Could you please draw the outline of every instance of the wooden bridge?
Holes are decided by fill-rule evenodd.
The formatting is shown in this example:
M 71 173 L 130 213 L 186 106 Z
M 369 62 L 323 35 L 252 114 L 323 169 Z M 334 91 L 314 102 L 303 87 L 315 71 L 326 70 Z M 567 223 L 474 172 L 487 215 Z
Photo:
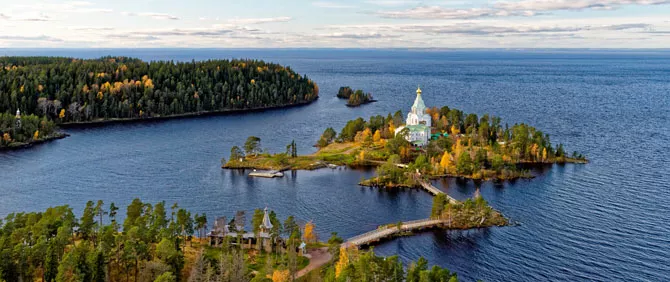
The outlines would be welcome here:
M 457 200 L 442 191 L 434 186 L 429 182 L 422 179 L 421 179 L 420 175 L 416 175 L 415 177 L 417 182 L 421 185 L 422 188 L 430 193 L 435 196 L 439 194 L 444 194 L 449 201 L 452 202 L 458 202 Z
M 354 246 L 358 247 L 371 244 L 379 241 L 383 239 L 391 237 L 399 233 L 425 229 L 434 228 L 444 224 L 448 221 L 441 219 L 423 219 L 421 220 L 416 220 L 407 222 L 403 222 L 400 228 L 396 225 L 392 224 L 386 225 L 375 230 L 351 238 L 342 244 L 342 246 L 347 247 Z
M 389 224 L 372 231 L 352 237 L 341 245 L 346 247 L 350 246 L 354 246 L 358 247 L 370 244 L 395 235 L 398 233 L 426 229 L 438 227 L 441 225 L 448 224 L 448 220 L 442 219 L 438 219 L 428 218 L 430 219 L 425 219 L 403 222 L 399 229 L 397 225 Z M 441 194 L 445 195 L 450 202 L 458 202 L 458 201 L 434 186 L 429 182 L 422 179 L 420 174 L 418 172 L 414 176 L 416 181 L 419 183 L 422 188 L 434 196 Z

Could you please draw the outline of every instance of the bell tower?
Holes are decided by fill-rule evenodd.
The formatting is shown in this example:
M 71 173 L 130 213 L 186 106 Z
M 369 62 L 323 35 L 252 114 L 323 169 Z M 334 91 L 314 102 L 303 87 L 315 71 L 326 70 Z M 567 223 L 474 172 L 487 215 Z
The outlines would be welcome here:
M 17 109 L 15 119 L 15 129 L 21 129 L 22 124 L 21 119 L 21 114 L 19 109 Z

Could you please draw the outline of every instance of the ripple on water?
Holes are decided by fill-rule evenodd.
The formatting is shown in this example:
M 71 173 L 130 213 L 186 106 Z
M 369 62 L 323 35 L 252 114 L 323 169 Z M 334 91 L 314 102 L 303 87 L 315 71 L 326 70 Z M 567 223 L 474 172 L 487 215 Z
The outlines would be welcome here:
M 252 179 L 239 172 L 219 170 L 220 158 L 228 156 L 231 145 L 241 145 L 248 135 L 260 136 L 264 148 L 279 152 L 295 138 L 300 154 L 313 152 L 313 144 L 325 127 L 342 128 L 348 119 L 405 110 L 410 105 L 417 82 L 421 84 L 427 105 L 444 105 L 479 114 L 491 113 L 510 123 L 527 122 L 550 134 L 553 142 L 584 153 L 592 160 L 588 165 L 563 165 L 540 170 L 536 179 L 503 184 L 481 183 L 481 191 L 487 201 L 521 226 L 469 231 L 429 232 L 385 242 L 374 249 L 384 255 L 398 254 L 405 262 L 424 256 L 432 263 L 447 267 L 467 281 L 482 279 L 486 281 L 665 281 L 670 275 L 670 195 L 667 153 L 670 149 L 667 108 L 670 89 L 670 53 L 659 51 L 460 51 L 438 52 L 374 50 L 3 50 L 8 56 L 16 53 L 95 57 L 106 55 L 129 55 L 147 59 L 172 59 L 180 61 L 230 57 L 251 57 L 286 64 L 319 83 L 322 98 L 309 106 L 269 112 L 108 126 L 99 128 L 67 130 L 73 136 L 27 150 L 0 153 L 0 217 L 17 210 L 41 210 L 49 206 L 68 203 L 79 213 L 87 200 L 102 199 L 125 207 L 135 196 L 150 202 L 176 202 L 196 213 L 206 213 L 211 220 L 220 215 L 232 216 L 236 210 L 269 207 L 282 216 L 291 214 L 302 220 L 313 220 L 322 239 L 334 231 L 346 238 L 365 232 L 381 224 L 427 217 L 430 211 L 431 197 L 420 190 L 389 191 L 359 187 L 356 183 L 373 171 L 335 170 L 289 173 L 283 179 Z M 343 107 L 343 101 L 332 97 L 343 84 L 373 92 L 380 102 L 357 108 Z M 458 199 L 471 198 L 476 188 L 472 181 L 438 180 L 434 184 Z

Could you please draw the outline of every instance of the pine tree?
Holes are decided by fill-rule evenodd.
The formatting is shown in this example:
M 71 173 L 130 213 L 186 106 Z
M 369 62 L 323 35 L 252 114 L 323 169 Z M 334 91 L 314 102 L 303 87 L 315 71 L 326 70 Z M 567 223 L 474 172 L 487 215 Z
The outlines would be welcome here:
M 45 265 L 45 269 L 44 278 L 46 282 L 52 282 L 56 279 L 58 272 L 59 261 L 58 257 L 60 252 L 58 249 L 56 241 L 52 240 L 48 245 L 46 258 Z
M 93 201 L 88 201 L 84 209 L 83 214 L 80 221 L 79 229 L 78 231 L 83 240 L 88 240 L 92 235 L 93 229 L 95 225 L 95 219 L 94 221 L 95 214 L 94 210 Z

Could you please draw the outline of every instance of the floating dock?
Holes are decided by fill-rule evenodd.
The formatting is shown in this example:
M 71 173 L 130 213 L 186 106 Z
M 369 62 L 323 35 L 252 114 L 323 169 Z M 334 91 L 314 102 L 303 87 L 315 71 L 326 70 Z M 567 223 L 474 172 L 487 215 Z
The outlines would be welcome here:
M 284 175 L 283 173 L 278 171 L 274 171 L 264 172 L 255 171 L 248 174 L 250 175 L 248 176 L 255 177 L 273 178 L 278 177 L 283 177 Z

